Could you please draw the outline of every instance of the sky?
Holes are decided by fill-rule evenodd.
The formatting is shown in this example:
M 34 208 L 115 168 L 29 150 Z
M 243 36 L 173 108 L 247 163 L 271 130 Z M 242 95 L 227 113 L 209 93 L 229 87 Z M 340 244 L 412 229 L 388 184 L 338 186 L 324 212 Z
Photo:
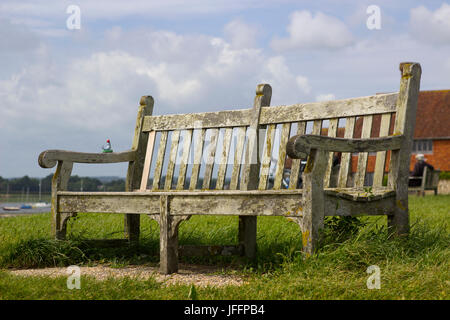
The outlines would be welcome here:
M 403 61 L 419 62 L 422 67 L 421 90 L 450 89 L 450 3 L 443 1 L 363 1 L 217 0 L 111 1 L 1 0 L 0 5 L 0 176 L 8 178 L 21 176 L 44 177 L 55 170 L 40 168 L 37 161 L 39 153 L 50 148 L 86 152 L 98 152 L 109 138 L 115 152 L 131 148 L 140 96 L 149 95 L 155 98 L 154 115 L 251 108 L 257 83 L 270 83 L 273 91 L 271 105 L 282 105 L 371 95 L 380 92 L 398 91 L 400 79 L 399 63 Z M 91 165 L 76 164 L 72 173 L 86 176 L 126 176 L 126 164 Z

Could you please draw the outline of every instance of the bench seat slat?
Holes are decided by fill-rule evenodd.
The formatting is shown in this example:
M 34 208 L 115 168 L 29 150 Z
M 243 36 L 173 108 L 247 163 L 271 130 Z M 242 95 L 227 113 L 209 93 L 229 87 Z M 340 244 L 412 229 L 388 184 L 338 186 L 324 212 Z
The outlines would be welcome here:
M 170 208 L 170 215 L 237 215 L 257 215 L 295 217 L 302 217 L 302 211 L 301 202 L 302 190 L 260 190 L 238 191 L 231 190 L 199 191 L 190 191 L 183 190 L 132 192 L 57 192 L 58 212 L 87 212 L 110 213 L 130 213 L 156 215 L 160 215 L 160 196 L 169 196 Z M 375 200 L 394 198 L 395 192 L 389 189 L 373 190 L 373 196 L 361 194 L 361 191 L 350 188 L 344 189 L 325 188 L 327 206 L 338 211 L 333 213 L 325 212 L 326 216 L 334 214 L 343 215 L 351 203 L 358 202 L 373 203 L 378 204 Z M 342 199 L 342 212 L 330 204 L 334 202 L 329 197 L 338 197 Z M 382 214 L 387 208 L 382 208 L 378 211 L 373 214 Z M 364 212 L 355 212 L 356 215 Z

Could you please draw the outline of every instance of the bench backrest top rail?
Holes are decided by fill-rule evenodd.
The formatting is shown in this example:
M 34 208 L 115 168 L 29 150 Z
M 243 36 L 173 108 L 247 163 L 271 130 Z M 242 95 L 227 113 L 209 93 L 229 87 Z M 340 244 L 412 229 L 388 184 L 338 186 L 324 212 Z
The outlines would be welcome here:
M 398 93 L 390 93 L 356 98 L 300 104 L 262 107 L 261 110 L 259 125 L 276 124 L 304 121 L 308 121 L 350 117 L 366 115 L 371 115 L 395 112 Z M 252 108 L 246 109 L 213 112 L 181 114 L 150 116 L 145 117 L 142 132 L 169 130 L 180 130 L 204 128 L 221 128 L 230 127 L 249 126 L 252 119 Z

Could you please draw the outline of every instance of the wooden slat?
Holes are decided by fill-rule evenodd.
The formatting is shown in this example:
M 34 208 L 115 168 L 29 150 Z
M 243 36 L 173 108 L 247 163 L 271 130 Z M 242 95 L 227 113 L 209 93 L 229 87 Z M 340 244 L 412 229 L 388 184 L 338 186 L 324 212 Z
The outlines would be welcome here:
M 276 190 L 281 189 L 281 187 L 283 176 L 285 162 L 286 156 L 286 145 L 289 138 L 290 131 L 291 125 L 290 123 L 284 123 L 282 126 L 278 156 L 276 171 L 275 173 L 274 186 L 273 188 Z
M 234 152 L 234 160 L 231 178 L 230 185 L 230 190 L 236 190 L 238 186 L 241 165 L 244 146 L 245 141 L 246 127 L 239 127 L 237 130 L 237 140 Z
M 373 184 L 374 187 L 381 187 L 382 185 L 384 175 L 386 158 L 386 151 L 377 152 L 376 158 L 374 175 Z M 390 122 L 391 118 L 391 114 L 389 113 L 387 114 L 383 114 L 381 117 L 380 132 L 379 136 L 382 137 L 388 136 L 389 132 Z
M 158 153 L 155 166 L 155 170 L 154 174 L 152 190 L 158 190 L 162 172 L 164 158 L 166 147 L 168 135 L 168 131 L 164 131 L 162 132 L 161 132 L 159 148 L 158 149 Z
M 183 114 L 163 115 L 147 117 L 144 120 L 143 131 L 160 130 L 177 130 L 207 128 L 220 128 L 224 127 L 247 126 L 250 124 L 251 109 L 244 109 L 240 110 L 234 110 L 214 112 Z
M 177 131 L 173 131 L 171 138 L 171 147 L 169 157 L 169 161 L 167 169 L 166 174 L 164 189 L 166 190 L 170 190 L 172 186 L 172 182 L 173 178 L 174 170 L 176 164 L 176 160 L 180 135 L 180 130 L 175 130 Z
M 364 185 L 365 176 L 367 164 L 368 157 L 368 153 L 366 152 L 362 152 L 364 153 L 359 153 L 357 171 L 355 175 L 355 187 L 362 188 Z M 373 118 L 372 114 L 368 116 L 364 116 L 363 118 L 363 122 L 362 133 L 361 138 L 364 139 L 370 138 L 372 126 Z
M 199 173 L 201 162 L 202 155 L 203 151 L 203 146 L 205 138 L 206 133 L 206 129 L 201 129 L 200 132 L 199 136 L 195 144 L 194 145 L 194 161 L 192 169 L 192 172 L 190 180 L 189 190 L 194 190 L 196 189 Z
M 209 147 L 207 151 L 205 170 L 203 181 L 203 189 L 209 189 L 212 176 L 215 157 L 215 153 L 216 153 L 219 130 L 220 129 L 212 129 L 211 132 L 210 142 Z
M 322 119 L 328 119 L 340 117 L 349 117 L 360 116 L 368 114 L 380 114 L 384 113 L 395 112 L 398 93 L 390 93 L 364 97 L 341 100 L 328 101 L 302 104 L 297 104 L 286 106 L 281 106 L 263 107 L 261 113 L 260 124 L 265 125 L 265 124 L 307 121 Z
M 220 190 L 223 189 L 225 180 L 229 154 L 230 146 L 233 130 L 232 128 L 226 128 L 224 134 L 222 152 L 219 167 L 216 185 L 216 189 Z
M 267 107 L 262 107 L 260 122 L 261 125 L 290 122 L 308 121 L 313 120 L 357 116 L 368 114 L 380 114 L 396 111 L 396 102 L 398 93 L 391 93 L 357 98 L 310 103 Z M 187 114 L 183 114 L 152 116 L 145 117 L 143 125 L 143 131 L 177 130 L 201 128 L 219 128 L 226 127 L 247 126 L 251 123 L 252 109 L 236 110 Z M 201 123 L 200 127 L 197 123 Z
M 313 123 L 313 128 L 311 134 L 317 135 L 321 135 L 322 124 L 322 120 L 315 120 Z
M 328 162 L 326 171 L 324 179 L 324 187 L 326 188 L 330 186 L 330 182 L 332 171 L 333 158 L 334 152 L 330 152 L 328 156 Z M 334 118 L 336 119 L 330 119 L 329 123 L 328 132 L 328 136 L 331 137 L 336 137 L 337 133 L 338 125 L 338 118 Z
M 351 153 L 342 153 L 341 159 L 340 168 L 338 179 L 338 187 L 341 188 L 345 188 L 347 184 L 347 181 L 349 170 L 351 155 Z M 344 137 L 349 139 L 353 138 L 355 123 L 355 117 L 348 117 L 350 118 L 346 118 L 346 121 Z
M 144 164 L 142 177 L 140 186 L 140 190 L 143 191 L 147 189 L 148 180 L 150 169 L 154 148 L 154 144 L 156 135 L 156 131 L 151 131 L 149 134 L 147 147 Z
M 183 143 L 183 152 L 181 157 L 179 174 L 178 177 L 177 185 L 176 189 L 179 190 L 185 189 L 184 188 L 185 181 L 187 169 L 192 139 L 193 130 L 191 128 L 190 130 L 186 130 Z
M 294 159 L 292 160 L 291 173 L 290 180 L 289 189 L 296 189 L 300 172 L 301 159 Z M 297 135 L 302 135 L 305 133 L 306 127 L 306 122 L 302 121 L 304 122 L 299 122 L 297 125 Z
M 260 190 L 264 190 L 267 188 L 267 184 L 270 168 L 272 152 L 274 141 L 276 129 L 276 124 L 268 125 L 267 130 L 265 147 L 263 157 L 262 157 L 260 177 L 258 189 Z

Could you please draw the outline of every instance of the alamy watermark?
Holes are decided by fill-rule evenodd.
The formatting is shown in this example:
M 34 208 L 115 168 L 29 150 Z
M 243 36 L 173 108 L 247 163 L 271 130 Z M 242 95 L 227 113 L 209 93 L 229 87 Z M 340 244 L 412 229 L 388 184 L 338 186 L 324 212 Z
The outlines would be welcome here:
M 381 273 L 380 268 L 376 265 L 372 265 L 367 268 L 366 272 L 370 275 L 367 280 L 366 284 L 368 289 L 381 289 Z
M 75 5 L 69 5 L 66 10 L 66 13 L 71 15 L 67 18 L 66 23 L 67 29 L 72 30 L 77 30 L 81 29 L 81 10 L 79 6 Z
M 70 275 L 67 279 L 67 288 L 70 290 L 76 289 L 80 289 L 81 287 L 81 282 L 80 278 L 81 274 L 81 270 L 79 266 L 72 265 L 68 267 L 66 273 Z
M 379 6 L 375 5 L 371 5 L 367 7 L 366 12 L 369 16 L 366 21 L 366 25 L 369 30 L 380 30 L 381 28 L 381 10 Z

